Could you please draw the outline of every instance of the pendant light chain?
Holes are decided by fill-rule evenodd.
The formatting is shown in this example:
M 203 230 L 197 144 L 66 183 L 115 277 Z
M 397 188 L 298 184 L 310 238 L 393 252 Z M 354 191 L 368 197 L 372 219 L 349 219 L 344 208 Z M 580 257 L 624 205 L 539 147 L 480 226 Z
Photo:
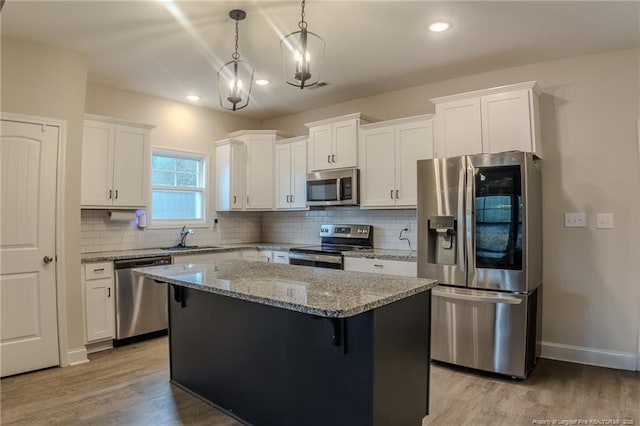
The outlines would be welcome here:
M 305 6 L 305 0 L 302 0 L 301 5 L 301 20 L 298 24 L 300 29 L 305 29 L 307 28 L 307 24 L 305 21 L 305 10 L 304 12 Z
M 239 59 L 238 49 L 239 31 L 239 21 L 237 18 L 235 21 L 235 32 L 236 30 L 235 37 L 235 50 L 233 54 L 232 53 L 232 58 L 235 60 Z

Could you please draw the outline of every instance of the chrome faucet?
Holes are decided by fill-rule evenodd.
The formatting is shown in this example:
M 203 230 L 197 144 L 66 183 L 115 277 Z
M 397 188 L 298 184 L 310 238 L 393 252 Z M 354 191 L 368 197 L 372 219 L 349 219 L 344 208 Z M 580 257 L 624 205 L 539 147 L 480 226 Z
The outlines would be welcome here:
M 184 225 L 181 230 L 179 244 L 176 246 L 181 247 L 186 247 L 186 237 L 191 234 L 193 234 L 193 233 L 192 229 L 187 229 Z

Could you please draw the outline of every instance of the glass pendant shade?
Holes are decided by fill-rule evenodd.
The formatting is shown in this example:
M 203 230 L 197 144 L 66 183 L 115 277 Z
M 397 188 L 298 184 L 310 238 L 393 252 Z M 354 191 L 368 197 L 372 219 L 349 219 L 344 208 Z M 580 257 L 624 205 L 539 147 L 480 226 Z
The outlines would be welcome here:
M 253 68 L 247 63 L 239 59 L 235 59 L 226 63 L 218 72 L 218 88 L 221 107 L 234 111 L 241 109 L 247 106 L 249 102 L 254 73 Z
M 324 56 L 325 46 L 325 42 L 321 37 L 314 33 L 309 31 L 305 27 L 284 37 L 281 41 L 281 54 L 284 77 L 287 84 L 301 88 L 312 86 L 316 84 L 320 81 L 320 74 Z

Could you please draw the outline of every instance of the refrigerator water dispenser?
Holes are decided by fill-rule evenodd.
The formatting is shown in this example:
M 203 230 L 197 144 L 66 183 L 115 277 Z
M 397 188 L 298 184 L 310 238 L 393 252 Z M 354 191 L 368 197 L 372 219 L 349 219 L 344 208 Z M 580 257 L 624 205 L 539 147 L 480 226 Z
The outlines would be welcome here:
M 433 216 L 428 219 L 428 239 L 429 248 L 427 262 L 435 264 L 441 264 L 452 265 L 456 264 L 456 246 L 457 248 L 456 228 L 457 222 L 453 216 Z

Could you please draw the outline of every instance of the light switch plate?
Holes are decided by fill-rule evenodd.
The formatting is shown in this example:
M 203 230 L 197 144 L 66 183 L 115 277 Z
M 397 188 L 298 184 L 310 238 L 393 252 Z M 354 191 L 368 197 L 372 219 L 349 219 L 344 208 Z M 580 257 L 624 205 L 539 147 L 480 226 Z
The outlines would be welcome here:
M 580 228 L 586 227 L 586 214 L 583 212 L 577 212 L 573 213 L 565 213 L 564 217 L 565 223 L 565 227 L 582 227 Z
M 614 217 L 612 213 L 598 213 L 596 216 L 596 228 L 601 229 L 613 229 L 614 227 Z

